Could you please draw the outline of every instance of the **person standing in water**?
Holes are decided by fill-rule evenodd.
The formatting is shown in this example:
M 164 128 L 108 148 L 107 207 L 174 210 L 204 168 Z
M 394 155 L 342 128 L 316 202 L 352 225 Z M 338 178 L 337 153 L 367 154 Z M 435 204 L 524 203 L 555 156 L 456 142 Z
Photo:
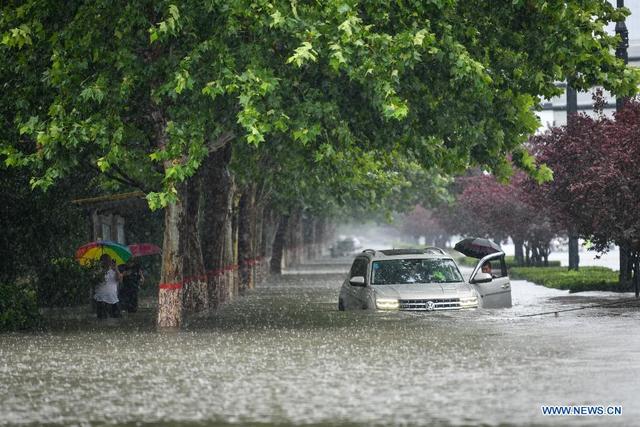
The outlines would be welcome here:
M 100 259 L 101 265 L 104 272 L 104 277 L 100 284 L 97 286 L 94 297 L 97 307 L 97 319 L 105 319 L 108 317 L 116 318 L 121 316 L 120 309 L 118 305 L 118 285 L 122 278 L 121 274 L 117 269 L 114 262 L 109 255 L 103 254 Z
M 138 307 L 138 292 L 140 287 L 144 282 L 144 277 L 141 266 L 137 260 L 132 259 L 125 264 L 123 272 L 122 287 L 120 294 L 120 300 L 123 309 L 130 313 L 136 312 Z

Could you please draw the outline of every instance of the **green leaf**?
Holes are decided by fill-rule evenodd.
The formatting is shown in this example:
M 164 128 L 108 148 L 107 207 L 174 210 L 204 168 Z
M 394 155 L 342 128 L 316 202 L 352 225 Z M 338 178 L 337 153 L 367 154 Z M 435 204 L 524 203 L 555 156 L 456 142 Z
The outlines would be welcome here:
M 276 28 L 282 26 L 282 25 L 285 21 L 282 15 L 279 10 L 274 11 L 270 16 L 272 18 L 272 22 L 269 25 L 270 28 Z
M 315 62 L 317 59 L 317 53 L 310 42 L 303 42 L 299 47 L 295 49 L 295 53 L 287 59 L 286 63 L 295 63 L 300 68 L 304 63 L 308 61 Z

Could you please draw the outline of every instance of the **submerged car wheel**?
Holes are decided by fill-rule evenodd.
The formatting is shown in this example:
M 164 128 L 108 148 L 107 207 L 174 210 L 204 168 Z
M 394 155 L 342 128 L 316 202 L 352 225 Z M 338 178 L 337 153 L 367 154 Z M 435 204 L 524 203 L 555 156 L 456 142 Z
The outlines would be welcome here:
M 341 311 L 345 311 L 345 308 L 343 302 L 341 298 L 339 298 L 338 306 L 338 310 Z

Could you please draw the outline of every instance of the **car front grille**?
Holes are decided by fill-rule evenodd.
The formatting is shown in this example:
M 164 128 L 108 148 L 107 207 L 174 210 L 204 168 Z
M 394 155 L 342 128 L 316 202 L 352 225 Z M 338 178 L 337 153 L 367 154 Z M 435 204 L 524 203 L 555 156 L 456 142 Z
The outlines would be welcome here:
M 418 311 L 443 310 L 449 310 L 460 309 L 460 303 L 459 298 L 450 298 L 446 299 L 409 299 L 399 300 L 399 310 Z M 433 305 L 430 304 L 432 301 Z

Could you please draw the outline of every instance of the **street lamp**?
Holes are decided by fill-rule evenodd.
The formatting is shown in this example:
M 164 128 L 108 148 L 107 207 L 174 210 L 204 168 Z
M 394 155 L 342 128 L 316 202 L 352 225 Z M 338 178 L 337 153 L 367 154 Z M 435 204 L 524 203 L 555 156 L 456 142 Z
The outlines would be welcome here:
M 624 18 L 623 20 L 616 23 L 615 30 L 616 34 L 620 36 L 620 42 L 616 50 L 616 56 L 624 61 L 625 65 L 628 64 L 628 49 L 629 45 L 628 32 Z M 616 97 L 616 111 L 620 111 L 623 107 L 625 100 L 623 97 Z M 617 0 L 617 8 L 624 8 L 624 0 Z
M 569 224 L 568 231 L 568 258 L 569 264 L 568 269 L 578 271 L 580 258 L 579 255 L 579 237 L 573 224 Z M 571 128 L 570 124 L 574 123 L 575 117 L 578 113 L 577 92 L 575 88 L 573 88 L 567 81 L 566 94 L 566 110 L 567 124 L 570 130 Z
M 620 283 L 629 279 L 629 272 L 633 269 L 634 274 L 633 278 L 635 291 L 635 297 L 639 299 L 639 278 L 638 276 L 640 264 L 638 257 L 637 250 L 632 259 L 630 247 L 620 246 L 620 253 L 619 257 L 620 263 Z M 616 56 L 624 61 L 625 65 L 628 64 L 628 48 L 629 46 L 628 31 L 624 20 L 616 22 L 615 31 L 620 38 L 620 42 L 616 50 Z M 616 112 L 621 112 L 626 101 L 624 97 L 616 96 Z M 617 8 L 624 8 L 624 0 L 617 0 Z

